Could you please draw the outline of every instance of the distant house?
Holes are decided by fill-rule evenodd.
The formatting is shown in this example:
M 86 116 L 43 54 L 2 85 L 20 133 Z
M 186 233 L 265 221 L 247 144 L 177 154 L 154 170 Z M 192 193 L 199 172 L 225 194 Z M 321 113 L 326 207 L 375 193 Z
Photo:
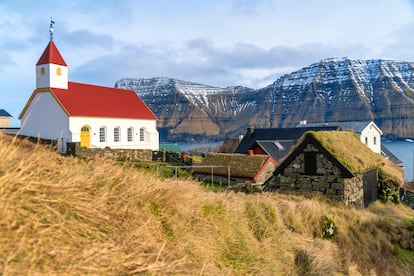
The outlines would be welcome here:
M 160 143 L 159 146 L 159 150 L 163 150 L 171 152 L 179 153 L 183 151 L 182 150 L 177 143 Z
M 305 134 L 291 152 L 278 166 L 271 177 L 264 185 L 264 191 L 297 192 L 316 192 L 331 198 L 344 201 L 348 206 L 365 206 L 378 198 L 379 173 L 386 175 L 398 187 L 403 185 L 403 171 L 393 163 L 363 145 L 355 133 L 348 131 L 322 131 L 320 132 L 309 132 Z
M 400 159 L 386 147 L 382 144 L 381 147 L 381 155 L 385 158 L 389 160 L 404 170 L 405 166 L 402 160 Z
M 303 127 L 307 128 L 325 126 L 333 126 L 338 127 L 342 130 L 346 131 L 347 130 L 351 130 L 355 132 L 358 136 L 361 142 L 367 146 L 373 151 L 377 153 L 381 153 L 381 139 L 382 131 L 373 121 L 367 120 L 365 121 L 348 121 L 338 122 L 316 123 L 306 123 L 306 121 L 302 121 L 305 123 L 300 124 L 299 127 Z
M 200 181 L 205 181 L 230 185 L 247 182 L 258 184 L 263 184 L 272 174 L 275 168 L 276 162 L 270 156 L 264 155 L 249 155 L 239 154 L 217 153 L 207 153 L 205 158 L 199 166 L 194 168 L 193 173 L 198 179 Z
M 305 133 L 310 130 L 317 131 L 339 130 L 339 126 L 319 126 L 315 127 L 291 128 L 248 128 L 246 133 L 235 150 L 234 153 L 247 154 L 250 150 L 256 155 L 260 154 L 269 155 L 277 162 L 287 155 L 292 147 L 300 138 Z
M 68 81 L 68 67 L 52 39 L 51 39 L 36 65 L 36 88 L 28 100 L 19 117 L 21 124 L 20 135 L 60 141 L 63 149 L 66 142 L 79 142 L 81 147 L 92 148 L 139 149 L 159 150 L 159 135 L 157 129 L 157 118 L 147 106 L 134 91 L 73 82 Z
M 6 110 L 2 109 L 0 109 L 0 128 L 10 128 L 11 125 L 10 122 L 12 118 L 12 114 L 11 116 Z

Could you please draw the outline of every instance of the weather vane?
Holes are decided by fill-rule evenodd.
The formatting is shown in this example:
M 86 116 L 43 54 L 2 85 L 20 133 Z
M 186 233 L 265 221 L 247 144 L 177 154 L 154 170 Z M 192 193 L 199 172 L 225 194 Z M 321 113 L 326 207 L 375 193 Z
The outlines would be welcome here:
M 54 31 L 53 26 L 55 23 L 52 19 L 52 17 L 50 17 L 50 26 L 49 30 L 50 34 L 50 40 L 53 40 L 53 33 Z

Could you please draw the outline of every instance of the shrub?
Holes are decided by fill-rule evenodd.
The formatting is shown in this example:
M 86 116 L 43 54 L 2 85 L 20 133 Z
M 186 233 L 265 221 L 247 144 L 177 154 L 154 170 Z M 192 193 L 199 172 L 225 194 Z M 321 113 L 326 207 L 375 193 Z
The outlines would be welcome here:
M 334 238 L 336 236 L 337 232 L 336 226 L 333 220 L 329 218 L 326 216 L 322 216 L 320 222 L 320 224 L 321 238 L 330 240 Z

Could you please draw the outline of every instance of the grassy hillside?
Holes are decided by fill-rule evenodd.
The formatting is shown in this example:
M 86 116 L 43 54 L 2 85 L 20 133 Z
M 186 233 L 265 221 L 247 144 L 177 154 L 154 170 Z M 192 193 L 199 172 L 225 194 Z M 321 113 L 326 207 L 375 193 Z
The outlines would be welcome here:
M 111 275 L 134 274 L 215 275 L 411 275 L 414 270 L 414 211 L 401 205 L 385 205 L 378 202 L 365 210 L 349 209 L 340 204 L 323 199 L 265 193 L 251 195 L 229 192 L 206 192 L 197 182 L 178 180 L 157 180 L 154 176 L 128 166 L 120 166 L 101 159 L 86 161 L 63 157 L 39 146 L 0 135 L 0 275 L 40 274 L 79 274 Z

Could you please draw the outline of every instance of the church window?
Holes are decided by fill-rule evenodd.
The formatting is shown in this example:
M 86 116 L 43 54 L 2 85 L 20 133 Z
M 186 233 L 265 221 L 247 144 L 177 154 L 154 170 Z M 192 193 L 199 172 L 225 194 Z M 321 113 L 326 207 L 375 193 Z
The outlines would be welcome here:
M 119 142 L 120 140 L 120 129 L 119 127 L 115 127 L 114 130 L 114 142 Z
M 45 74 L 45 69 L 46 68 L 42 67 L 41 66 L 40 71 L 41 76 L 44 76 Z
M 140 141 L 144 141 L 145 139 L 145 128 L 140 128 L 139 133 L 139 137 Z
M 133 128 L 131 127 L 127 129 L 127 140 L 128 142 L 132 142 L 133 140 Z
M 102 142 L 106 142 L 106 129 L 105 127 L 101 127 L 99 130 L 99 141 Z
M 61 76 L 61 68 L 57 68 L 56 70 L 56 74 L 57 76 Z

